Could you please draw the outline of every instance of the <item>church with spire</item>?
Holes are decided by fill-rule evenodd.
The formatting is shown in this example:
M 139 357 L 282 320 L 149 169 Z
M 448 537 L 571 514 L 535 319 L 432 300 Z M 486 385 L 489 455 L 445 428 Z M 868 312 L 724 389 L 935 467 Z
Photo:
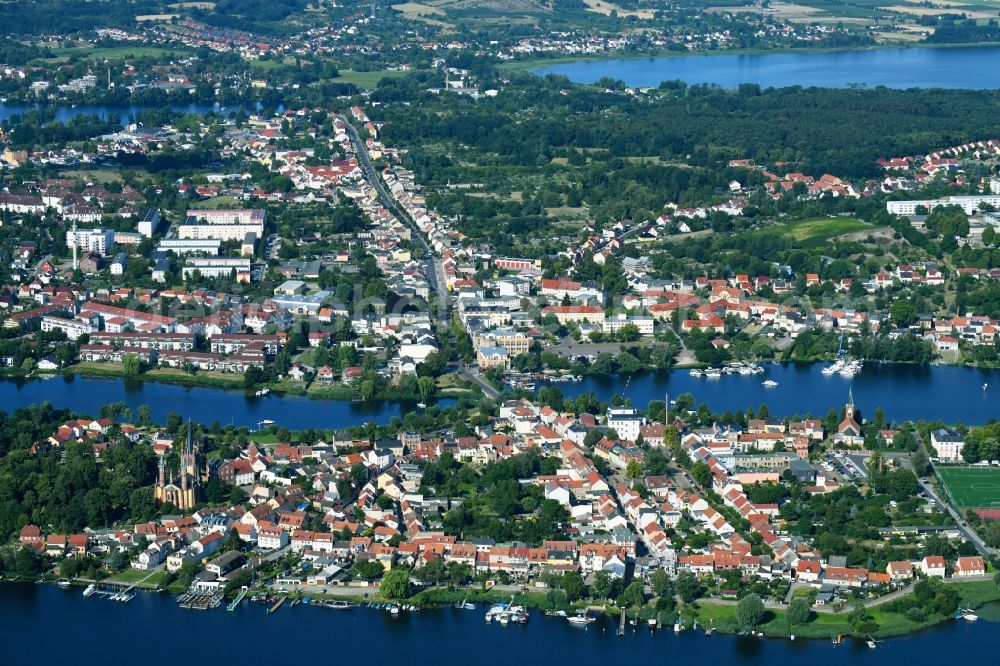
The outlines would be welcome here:
M 853 394 L 852 389 L 849 389 L 847 404 L 845 406 L 845 413 L 844 418 L 838 426 L 837 433 L 834 437 L 834 441 L 849 445 L 862 445 L 864 442 L 864 437 L 861 426 L 857 420 L 857 416 L 853 399 Z
M 163 503 L 170 503 L 183 511 L 191 510 L 197 502 L 199 479 L 196 451 L 192 439 L 192 428 L 189 420 L 185 445 L 180 457 L 179 469 L 175 478 L 167 479 L 165 455 L 161 455 L 158 466 L 158 481 L 154 491 L 155 498 Z

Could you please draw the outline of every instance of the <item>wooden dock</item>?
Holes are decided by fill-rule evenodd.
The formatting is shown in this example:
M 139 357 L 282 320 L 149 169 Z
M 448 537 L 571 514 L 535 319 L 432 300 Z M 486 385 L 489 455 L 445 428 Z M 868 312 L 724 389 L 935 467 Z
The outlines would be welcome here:
M 623 607 L 620 617 L 618 632 L 618 636 L 624 636 L 626 629 L 625 630 L 626 622 L 626 611 Z
M 266 612 L 269 614 L 271 614 L 275 612 L 283 605 L 286 600 L 286 597 L 280 597 L 276 603 Z

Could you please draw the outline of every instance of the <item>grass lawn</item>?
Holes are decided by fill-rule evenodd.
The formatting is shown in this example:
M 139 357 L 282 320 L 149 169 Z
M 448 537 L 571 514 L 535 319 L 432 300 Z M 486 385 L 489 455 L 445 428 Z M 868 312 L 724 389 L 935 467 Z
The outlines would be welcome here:
M 853 218 L 845 217 L 825 217 L 798 221 L 764 229 L 755 233 L 766 235 L 777 235 L 787 238 L 803 248 L 820 247 L 835 237 L 863 230 L 870 227 L 867 223 Z
M 408 74 L 411 72 L 397 71 L 373 71 L 369 72 L 363 71 L 341 70 L 335 82 L 351 83 L 361 88 L 374 89 L 382 78 L 398 78 Z
M 960 507 L 1000 507 L 1000 468 L 941 467 L 937 467 L 936 471 L 956 504 Z
M 122 571 L 108 578 L 109 581 L 131 583 L 135 583 L 145 578 L 151 573 L 130 568 Z
M 234 196 L 226 195 L 221 196 L 216 196 L 199 203 L 197 208 L 214 210 L 221 209 L 238 208 L 237 200 Z
M 119 60 L 144 57 L 160 57 L 170 54 L 180 54 L 187 53 L 189 49 L 179 48 L 167 48 L 143 46 L 122 46 L 118 47 L 73 47 L 62 49 L 53 49 L 57 54 L 54 58 L 44 59 L 48 62 L 63 62 L 68 60 L 70 56 L 79 56 L 83 58 L 97 60 Z

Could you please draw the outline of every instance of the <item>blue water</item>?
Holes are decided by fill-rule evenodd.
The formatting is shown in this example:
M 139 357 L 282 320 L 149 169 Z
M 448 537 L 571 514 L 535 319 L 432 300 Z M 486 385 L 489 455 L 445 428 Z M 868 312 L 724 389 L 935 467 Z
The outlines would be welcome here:
M 823 418 L 831 408 L 840 409 L 846 402 L 849 390 L 853 391 L 854 401 L 864 416 L 871 416 L 877 407 L 883 407 L 888 418 L 898 422 L 922 419 L 979 424 L 1000 416 L 1000 371 L 950 366 L 882 365 L 870 363 L 853 380 L 837 375 L 825 376 L 820 371 L 824 364 L 800 364 L 764 365 L 765 373 L 751 376 L 727 375 L 717 379 L 691 377 L 687 370 L 641 374 L 631 378 L 598 376 L 586 376 L 582 382 L 557 384 L 564 394 L 574 397 L 591 390 L 602 401 L 609 401 L 615 393 L 632 400 L 635 406 L 644 407 L 652 400 L 663 400 L 667 392 L 673 401 L 680 393 L 692 393 L 696 404 L 704 402 L 715 412 L 735 411 L 766 404 L 770 414 L 777 416 L 803 415 L 808 412 Z M 777 381 L 778 387 L 768 389 L 761 384 L 766 379 Z M 990 386 L 985 390 L 981 387 L 985 382 Z
M 124 125 L 130 122 L 130 117 L 143 110 L 151 107 L 137 106 L 118 107 L 100 106 L 61 106 L 51 107 L 10 104 L 0 104 L 0 122 L 5 122 L 15 115 L 22 115 L 30 110 L 52 110 L 56 121 L 64 123 L 78 116 L 118 117 L 120 123 Z M 212 112 L 225 116 L 240 109 L 240 106 L 203 105 L 194 103 L 186 105 L 170 105 L 170 109 L 176 112 L 187 113 L 193 113 L 202 115 Z
M 170 596 L 141 593 L 128 605 L 93 597 L 83 598 L 80 590 L 25 584 L 0 584 L 0 615 L 4 620 L 0 652 L 0 664 L 72 664 L 76 666 L 130 664 L 175 666 L 196 656 L 197 663 L 262 664 L 351 662 L 416 666 L 448 664 L 586 665 L 629 664 L 725 664 L 839 666 L 843 664 L 994 664 L 998 625 L 987 622 L 950 622 L 911 636 L 884 641 L 876 651 L 850 640 L 836 648 L 827 640 L 793 642 L 684 632 L 637 630 L 619 638 L 610 622 L 597 621 L 584 630 L 534 612 L 526 626 L 485 624 L 482 606 L 473 611 L 458 611 L 450 608 L 392 615 L 364 607 L 349 611 L 334 611 L 306 606 L 284 607 L 268 617 L 265 605 L 244 602 L 235 612 L 181 610 Z
M 680 79 L 690 84 L 710 83 L 733 89 L 741 83 L 757 83 L 763 87 L 810 86 L 844 88 L 855 84 L 896 88 L 925 87 L 984 89 L 1000 88 L 1000 47 L 932 48 L 926 47 L 818 52 L 790 52 L 732 55 L 698 55 L 636 59 L 585 60 L 539 67 L 531 70 L 542 76 L 550 73 L 564 75 L 578 83 L 592 83 L 607 76 L 635 87 L 656 87 L 663 81 Z
M 667 392 L 672 400 L 682 393 L 693 393 L 696 405 L 704 401 L 714 412 L 735 411 L 766 404 L 772 416 L 812 415 L 823 418 L 831 408 L 839 409 L 846 401 L 849 388 L 863 416 L 870 416 L 881 406 L 889 419 L 899 422 L 920 419 L 979 424 L 1000 416 L 1000 371 L 950 366 L 868 365 L 854 379 L 821 374 L 822 364 L 765 365 L 765 374 L 751 376 L 727 375 L 718 379 L 692 378 L 686 370 L 625 376 L 586 376 L 582 382 L 557 384 L 565 395 L 574 397 L 591 390 L 601 401 L 609 402 L 615 393 L 632 400 L 634 405 L 644 407 L 652 400 L 663 400 Z M 347 427 L 372 422 L 384 424 L 417 408 L 414 403 L 332 401 L 271 394 L 261 399 L 243 392 L 151 382 L 71 376 L 24 382 L 0 380 L 0 411 L 47 401 L 58 407 L 96 415 L 102 405 L 123 400 L 134 412 L 142 403 L 150 406 L 154 420 L 162 422 L 168 412 L 177 412 L 196 421 L 254 427 L 265 418 L 291 429 Z M 768 378 L 778 382 L 778 387 L 766 388 L 760 383 Z M 452 398 L 437 402 L 442 408 L 456 403 Z
M 411 404 L 379 401 L 355 402 L 331 400 L 313 400 L 303 397 L 270 395 L 259 398 L 240 391 L 198 387 L 188 387 L 172 384 L 74 376 L 59 377 L 21 382 L 0 379 L 0 411 L 11 411 L 19 407 L 48 401 L 58 408 L 67 408 L 80 413 L 97 415 L 102 405 L 123 400 L 135 414 L 139 405 L 149 405 L 154 422 L 164 423 L 167 413 L 176 412 L 197 422 L 208 424 L 217 420 L 223 425 L 231 424 L 256 428 L 260 421 L 267 419 L 289 429 L 325 428 L 334 429 L 361 425 L 372 422 L 382 425 L 387 424 L 393 416 L 403 417 L 407 412 L 414 411 L 416 399 Z M 443 399 L 435 404 L 443 408 L 456 403 L 454 399 Z

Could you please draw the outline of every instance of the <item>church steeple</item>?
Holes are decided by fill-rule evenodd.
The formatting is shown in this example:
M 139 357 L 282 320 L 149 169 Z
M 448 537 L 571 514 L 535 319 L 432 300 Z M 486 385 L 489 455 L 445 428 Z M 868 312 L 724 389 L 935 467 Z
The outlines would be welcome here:
M 853 397 L 852 387 L 849 387 L 848 399 L 845 411 L 845 418 L 850 419 L 854 419 L 855 409 Z

